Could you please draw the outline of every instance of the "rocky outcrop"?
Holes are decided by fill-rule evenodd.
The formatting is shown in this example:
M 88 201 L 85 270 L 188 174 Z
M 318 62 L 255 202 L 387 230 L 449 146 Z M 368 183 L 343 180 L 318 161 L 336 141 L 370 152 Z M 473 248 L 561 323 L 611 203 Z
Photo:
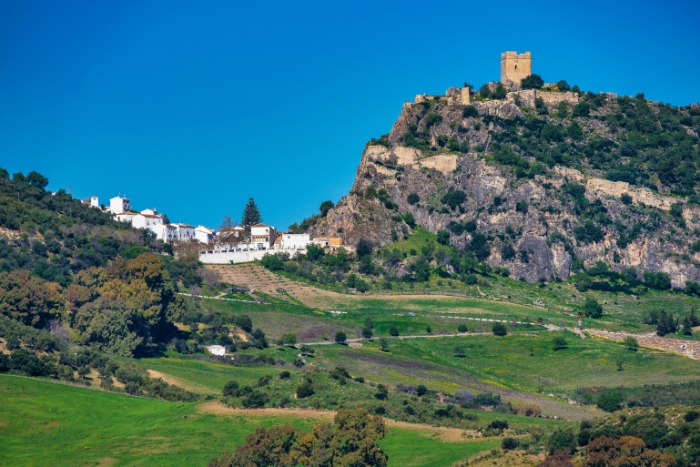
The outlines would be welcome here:
M 556 164 L 535 177 L 518 177 L 512 167 L 495 162 L 491 148 L 495 134 L 508 130 L 508 120 L 531 118 L 535 99 L 540 96 L 549 107 L 563 101 L 574 105 L 580 96 L 574 93 L 544 93 L 527 90 L 509 93 L 507 99 L 474 101 L 478 114 L 460 104 L 461 89 L 452 87 L 447 96 L 428 97 L 419 104 L 406 103 L 392 128 L 386 145 L 368 145 L 362 155 L 351 192 L 311 229 L 312 235 L 341 235 L 347 243 L 354 244 L 364 236 L 379 245 L 387 245 L 412 231 L 404 220 L 409 212 L 416 224 L 432 232 L 452 230 L 450 241 L 460 252 L 471 248 L 475 233 L 459 227 L 476 220 L 477 231 L 488 236 L 489 253 L 486 262 L 493 266 L 507 267 L 513 277 L 532 282 L 542 279 L 569 278 L 576 258 L 589 267 L 602 260 L 616 271 L 633 266 L 640 277 L 643 271 L 668 272 L 674 287 L 682 287 L 688 280 L 700 282 L 700 253 L 690 254 L 687 245 L 697 240 L 689 232 L 700 227 L 700 208 L 686 204 L 684 199 L 660 194 L 647 188 L 604 179 L 594 171 L 586 172 Z M 600 234 L 592 241 L 576 233 L 584 222 L 574 200 L 561 188 L 566 184 L 579 184 L 589 202 L 597 206 Z M 580 119 L 580 125 L 588 135 L 613 138 L 606 122 L 598 118 Z M 672 217 L 669 212 L 677 202 L 681 205 L 682 218 L 689 228 L 684 235 L 677 232 L 678 217 Z M 465 201 L 452 208 L 443 201 L 445 195 L 454 191 L 463 192 Z M 605 100 L 614 106 L 617 96 L 607 93 Z M 521 154 L 529 164 L 535 163 L 534 156 Z M 409 203 L 408 195 L 417 195 L 418 202 Z M 538 117 L 557 125 L 557 121 L 546 116 Z M 421 141 L 409 148 L 406 141 Z

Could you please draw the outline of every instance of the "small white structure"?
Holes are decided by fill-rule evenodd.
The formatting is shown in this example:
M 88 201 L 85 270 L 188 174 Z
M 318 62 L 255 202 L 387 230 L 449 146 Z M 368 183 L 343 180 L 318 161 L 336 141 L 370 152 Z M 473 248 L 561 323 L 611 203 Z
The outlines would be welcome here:
M 252 226 L 251 227 L 251 243 L 256 244 L 258 249 L 268 249 L 274 244 L 276 236 L 276 231 L 274 227 L 263 224 L 257 224 Z
M 84 204 L 94 208 L 99 208 L 99 198 L 96 196 L 91 196 L 93 197 L 83 199 L 82 202 Z
M 126 222 L 133 225 L 133 221 L 135 216 L 139 215 L 139 213 L 132 211 L 127 211 L 125 212 L 119 213 L 115 215 L 115 217 L 118 221 L 122 222 Z
M 295 234 L 286 233 L 282 234 L 281 249 L 290 249 L 297 250 L 306 249 L 308 244 L 312 243 L 312 241 L 309 234 Z
M 131 210 L 131 205 L 129 199 L 118 196 L 110 199 L 110 212 L 114 215 L 123 213 L 127 212 Z
M 165 243 L 172 243 L 178 240 L 178 229 L 174 225 L 170 224 L 162 224 L 157 226 L 155 232 L 158 239 L 163 241 Z
M 207 346 L 206 348 L 211 354 L 219 356 L 225 356 L 226 348 L 220 345 L 210 345 L 212 346 Z
M 177 233 L 178 241 L 189 241 L 195 239 L 195 228 L 191 225 L 179 223 L 174 223 L 170 224 L 176 227 L 178 231 Z
M 213 241 L 215 237 L 215 233 L 213 230 L 201 225 L 200 225 L 195 228 L 195 239 L 201 244 L 209 245 Z
M 147 214 L 143 214 L 139 213 L 132 217 L 131 223 L 133 227 L 138 228 L 148 229 L 153 231 L 157 233 L 159 226 L 164 223 L 163 217 L 158 215 Z

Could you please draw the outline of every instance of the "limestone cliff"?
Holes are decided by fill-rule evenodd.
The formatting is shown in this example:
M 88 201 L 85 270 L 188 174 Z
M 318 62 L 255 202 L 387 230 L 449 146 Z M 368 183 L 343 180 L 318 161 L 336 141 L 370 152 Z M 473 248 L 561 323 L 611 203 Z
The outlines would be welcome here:
M 346 243 L 355 244 L 362 237 L 384 246 L 412 230 L 404 220 L 409 212 L 416 224 L 432 232 L 451 230 L 450 243 L 460 251 L 469 250 L 476 231 L 488 237 L 486 263 L 509 268 L 512 277 L 531 281 L 570 277 L 574 260 L 582 260 L 587 268 L 602 259 L 616 271 L 633 266 L 640 277 L 643 271 L 668 272 L 675 288 L 683 286 L 688 279 L 700 283 L 700 255 L 690 253 L 689 245 L 698 240 L 700 209 L 686 197 L 669 195 L 670 187 L 661 183 L 651 170 L 643 185 L 605 179 L 604 167 L 612 167 L 615 163 L 631 165 L 636 159 L 626 156 L 630 139 L 628 130 L 615 125 L 615 118 L 628 103 L 620 103 L 614 94 L 601 95 L 534 91 L 509 92 L 505 99 L 487 100 L 472 92 L 472 105 L 464 106 L 455 91 L 444 97 L 419 96 L 418 103 L 405 103 L 390 133 L 379 140 L 382 144 L 368 144 L 361 157 L 352 191 L 311 228 L 311 234 L 342 236 Z M 664 105 L 644 101 L 634 104 L 638 110 L 645 106 L 652 116 L 664 111 Z M 692 125 L 686 128 L 693 152 L 697 155 L 697 138 Z M 699 114 L 689 107 L 679 110 L 678 116 Z M 602 166 L 595 158 L 607 155 L 610 160 Z M 468 221 L 476 221 L 476 230 L 464 228 Z M 457 193 L 457 203 L 451 202 L 448 193 Z

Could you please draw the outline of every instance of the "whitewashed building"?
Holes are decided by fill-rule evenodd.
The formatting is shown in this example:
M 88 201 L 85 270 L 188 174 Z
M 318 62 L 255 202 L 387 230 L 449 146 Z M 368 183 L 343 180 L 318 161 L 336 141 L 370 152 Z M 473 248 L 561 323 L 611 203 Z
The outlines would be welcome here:
M 118 221 L 122 222 L 126 222 L 132 225 L 133 225 L 133 221 L 135 216 L 139 215 L 139 213 L 132 211 L 125 211 L 127 212 L 123 212 L 119 213 L 114 216 Z
M 257 245 L 257 249 L 268 249 L 274 244 L 276 236 L 276 231 L 274 227 L 263 224 L 257 224 L 252 226 L 251 227 L 251 243 Z
M 312 241 L 309 234 L 297 234 L 285 233 L 281 235 L 282 239 L 281 244 L 281 248 L 284 249 L 301 250 L 306 249 L 308 244 L 312 243 Z
M 158 215 L 148 214 L 144 214 L 140 213 L 133 216 L 131 223 L 133 227 L 138 228 L 148 229 L 157 233 L 158 226 L 163 225 L 164 221 L 163 217 Z
M 160 224 L 155 231 L 158 239 L 166 243 L 172 243 L 178 240 L 178 228 L 171 224 Z
M 215 237 L 215 233 L 213 230 L 201 225 L 200 225 L 195 228 L 195 239 L 201 244 L 208 245 L 213 241 Z
M 179 223 L 174 223 L 170 224 L 176 227 L 178 231 L 177 236 L 179 241 L 189 241 L 195 239 L 195 228 L 191 225 Z
M 127 212 L 131 210 L 131 205 L 129 199 L 118 196 L 110 199 L 110 212 L 114 215 L 123 213 Z
M 86 198 L 81 200 L 84 205 L 87 205 L 94 208 L 99 208 L 99 198 L 96 196 L 92 196 L 88 198 Z

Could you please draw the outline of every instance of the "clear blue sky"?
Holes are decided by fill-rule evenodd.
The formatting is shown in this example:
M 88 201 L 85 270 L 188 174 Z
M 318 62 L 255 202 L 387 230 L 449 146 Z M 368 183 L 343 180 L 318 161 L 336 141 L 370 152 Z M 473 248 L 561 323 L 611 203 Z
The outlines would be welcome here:
M 126 194 L 136 208 L 156 207 L 175 221 L 217 227 L 226 213 L 238 219 L 249 196 L 256 199 L 266 222 L 282 228 L 315 212 L 324 199 L 336 201 L 350 190 L 365 141 L 389 131 L 404 102 L 421 93 L 439 93 L 467 81 L 477 86 L 499 78 L 500 52 L 508 50 L 533 51 L 533 70 L 549 82 L 564 78 L 586 90 L 635 94 L 643 91 L 649 99 L 684 105 L 700 100 L 699 2 L 673 1 L 497 2 L 342 2 L 124 1 L 40 1 L 0 2 L 0 165 L 11 172 L 36 170 L 49 177 L 52 191 L 72 185 L 76 197 L 99 196 L 103 202 L 119 193 Z

